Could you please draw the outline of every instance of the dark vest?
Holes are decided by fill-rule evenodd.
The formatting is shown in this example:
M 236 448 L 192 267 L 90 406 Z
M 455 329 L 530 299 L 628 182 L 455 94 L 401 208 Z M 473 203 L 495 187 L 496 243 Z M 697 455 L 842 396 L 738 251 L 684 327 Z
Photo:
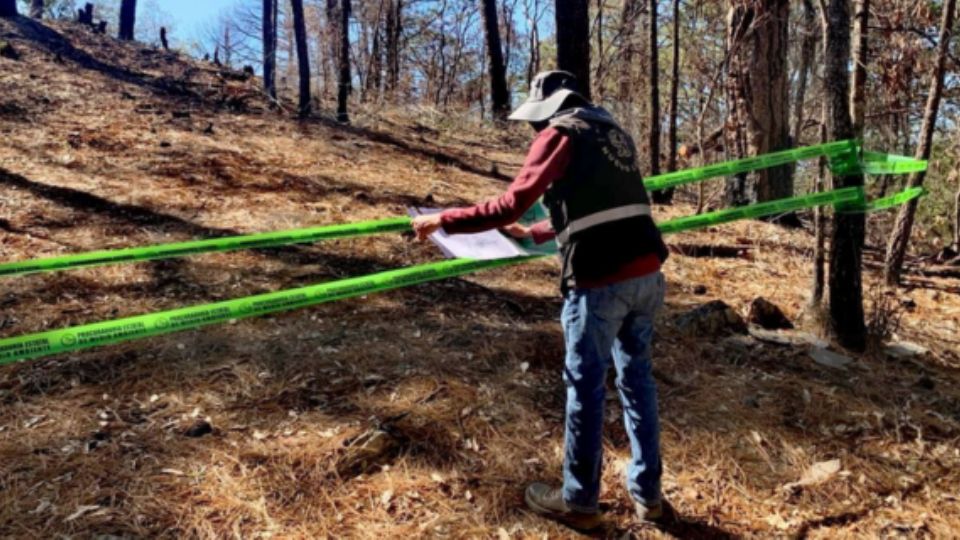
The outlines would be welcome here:
M 550 120 L 550 126 L 562 132 L 571 139 L 573 154 L 564 177 L 552 183 L 544 197 L 558 241 L 563 265 L 563 289 L 575 287 L 577 280 L 597 281 L 615 273 L 623 266 L 642 256 L 655 253 L 662 261 L 666 260 L 668 252 L 651 215 L 649 200 L 638 165 L 635 145 L 629 135 L 621 129 L 606 111 L 598 107 L 572 109 L 559 113 Z

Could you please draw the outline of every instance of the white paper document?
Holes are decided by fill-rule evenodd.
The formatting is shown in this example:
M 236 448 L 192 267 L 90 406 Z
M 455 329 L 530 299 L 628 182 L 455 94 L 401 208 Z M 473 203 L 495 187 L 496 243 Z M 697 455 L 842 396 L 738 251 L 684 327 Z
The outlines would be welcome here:
M 448 258 L 468 258 L 480 260 L 490 260 L 549 253 L 550 249 L 543 250 L 534 248 L 530 249 L 523 247 L 517 242 L 496 230 L 492 230 L 480 233 L 468 234 L 448 234 L 441 229 L 431 235 L 430 238 L 443 252 Z M 435 214 L 443 210 L 427 208 L 410 208 L 409 212 L 411 216 Z

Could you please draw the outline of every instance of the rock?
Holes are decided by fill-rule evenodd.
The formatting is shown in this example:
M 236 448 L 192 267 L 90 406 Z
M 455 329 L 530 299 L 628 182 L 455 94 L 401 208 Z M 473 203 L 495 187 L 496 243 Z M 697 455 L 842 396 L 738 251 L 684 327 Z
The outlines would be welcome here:
M 748 321 L 768 330 L 779 329 L 791 329 L 795 327 L 778 306 L 762 297 L 758 297 L 752 301 L 749 307 Z
M 936 386 L 935 381 L 928 375 L 924 374 L 914 383 L 914 387 L 925 390 L 934 390 Z
M 201 419 L 197 419 L 192 425 L 183 431 L 183 435 L 195 438 L 204 436 L 213 432 L 213 427 L 207 420 Z
M 831 368 L 845 370 L 847 365 L 849 365 L 853 360 L 848 357 L 828 350 L 824 348 L 814 347 L 809 352 L 810 357 L 818 364 Z
M 909 311 L 913 311 L 917 306 L 916 302 L 911 298 L 905 297 L 900 300 L 900 305 L 905 309 Z
M 0 41 L 0 57 L 6 58 L 12 60 L 19 60 L 20 56 L 17 50 L 8 42 L 4 41 Z
M 767 330 L 755 325 L 750 325 L 748 330 L 750 335 L 756 340 L 777 345 L 792 346 L 805 346 L 810 345 L 821 348 L 828 348 L 828 343 L 814 335 L 807 332 L 801 332 L 786 330 Z
M 677 320 L 677 327 L 682 331 L 694 335 L 747 334 L 747 326 L 742 317 L 732 308 L 722 301 L 716 300 L 699 306 L 692 310 L 680 316 Z
M 694 286 L 693 290 L 693 294 L 696 295 L 705 295 L 707 292 L 707 288 L 705 285 L 699 284 Z
M 888 345 L 884 348 L 884 352 L 891 357 L 903 359 L 926 354 L 928 350 L 920 345 L 910 342 L 896 342 Z
M 783 486 L 784 491 L 795 491 L 805 487 L 818 485 L 828 481 L 834 478 L 840 473 L 841 467 L 841 463 L 839 459 L 832 460 L 815 463 L 805 471 L 799 481 L 788 483 Z

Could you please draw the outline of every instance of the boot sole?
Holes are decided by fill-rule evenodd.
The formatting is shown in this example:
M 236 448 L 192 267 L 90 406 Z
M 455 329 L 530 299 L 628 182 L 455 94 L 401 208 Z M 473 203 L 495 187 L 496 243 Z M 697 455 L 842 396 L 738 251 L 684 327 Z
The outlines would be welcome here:
M 541 505 L 530 498 L 529 494 L 525 492 L 525 502 L 535 513 L 561 523 L 576 530 L 584 532 L 591 532 L 601 527 L 603 523 L 602 517 L 599 515 L 586 517 L 581 521 L 579 516 L 574 516 L 570 514 L 557 512 Z

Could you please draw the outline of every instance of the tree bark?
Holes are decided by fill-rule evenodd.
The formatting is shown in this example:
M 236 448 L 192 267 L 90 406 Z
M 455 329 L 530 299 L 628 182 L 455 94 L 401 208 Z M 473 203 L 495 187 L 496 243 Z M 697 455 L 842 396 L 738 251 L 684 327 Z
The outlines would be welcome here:
M 129 41 L 134 41 L 136 13 L 136 0 L 122 0 L 120 5 L 119 28 L 118 36 L 120 40 Z
M 337 118 L 338 122 L 346 124 L 350 122 L 348 111 L 348 99 L 351 88 L 349 37 L 349 20 L 351 9 L 351 5 L 350 0 L 341 0 L 340 19 L 340 28 L 338 34 L 340 40 L 339 53 L 338 103 Z
M 633 95 L 633 81 L 634 75 L 633 70 L 637 47 L 635 41 L 636 22 L 640 12 L 639 0 L 623 0 L 619 33 L 621 37 L 621 56 L 618 86 L 619 99 L 625 103 L 632 102 Z
M 30 7 L 30 17 L 40 20 L 43 18 L 44 12 L 44 0 L 31 0 Z
M 817 307 L 822 305 L 825 286 L 825 249 L 826 221 L 823 207 L 817 205 L 814 209 L 814 233 L 815 239 L 813 259 L 814 265 L 813 280 L 810 305 Z M 814 193 L 824 192 L 827 166 L 827 158 L 822 156 L 818 161 L 817 176 L 815 182 Z M 821 144 L 828 142 L 828 132 L 827 128 L 829 111 L 825 101 L 821 108 L 821 120 L 819 128 L 819 140 Z
M 816 56 L 817 33 L 816 16 L 816 11 L 812 0 L 803 0 L 803 18 L 801 50 L 801 65 L 797 85 L 796 97 L 794 101 L 793 128 L 792 142 L 794 146 L 800 146 L 804 121 L 804 107 L 809 78 Z
M 924 114 L 916 155 L 917 159 L 929 159 L 931 153 L 934 131 L 943 89 L 944 79 L 955 17 L 956 0 L 944 0 L 943 11 L 938 46 L 937 61 L 931 76 L 931 86 Z M 913 199 L 900 208 L 894 228 L 889 241 L 885 263 L 885 280 L 890 286 L 899 284 L 907 246 L 911 233 L 917 206 L 917 199 Z M 921 187 L 925 179 L 925 172 L 917 172 L 909 178 L 908 187 Z
M 13 17 L 18 15 L 17 6 L 17 0 L 0 0 L 0 17 Z
M 527 74 L 527 85 L 530 86 L 535 76 L 540 70 L 540 41 L 538 24 L 539 22 L 539 0 L 533 0 L 533 14 L 529 12 L 530 5 L 525 2 L 525 13 L 527 20 L 528 30 L 528 40 L 529 55 L 526 74 Z
M 836 211 L 834 217 L 829 256 L 829 329 L 842 347 L 861 352 L 866 345 L 862 285 L 862 253 L 864 241 L 865 217 L 864 213 Z M 854 127 L 849 109 L 850 97 L 850 11 L 849 0 L 826 0 L 827 6 L 825 17 L 825 84 L 830 121 L 830 135 L 834 141 L 854 138 Z M 833 177 L 834 188 L 863 186 L 863 175 Z
M 497 11 L 496 0 L 481 0 L 481 4 L 488 60 L 489 77 L 491 88 L 491 112 L 496 121 L 505 121 L 510 109 L 510 95 L 506 80 L 506 70 L 499 29 L 499 22 Z
M 668 158 L 667 169 L 669 173 L 677 170 L 678 145 L 678 100 L 680 69 L 680 49 L 679 45 L 680 37 L 680 0 L 674 0 L 673 7 L 672 62 L 670 94 L 668 138 Z M 674 188 L 662 191 L 665 203 L 672 203 Z
M 732 84 L 736 85 L 738 98 L 732 105 L 740 108 L 737 115 L 745 137 L 745 155 L 758 155 L 790 148 L 788 57 L 789 0 L 732 0 L 731 13 L 729 17 L 731 61 L 730 75 Z M 728 205 L 739 205 L 773 200 L 793 196 L 792 166 L 786 165 L 754 172 L 746 177 L 735 178 L 736 185 L 727 187 Z
M 648 83 L 650 116 L 648 120 L 649 172 L 650 176 L 660 175 L 660 154 L 661 122 L 659 74 L 658 23 L 658 0 L 649 0 L 648 9 L 648 34 L 649 62 Z M 652 200 L 658 204 L 667 202 L 662 191 L 652 192 Z
M 264 90 L 271 98 L 276 99 L 277 95 L 276 84 L 276 70 L 278 39 L 277 35 L 278 15 L 278 0 L 263 0 L 262 7 L 262 35 L 263 57 L 263 78 Z
M 386 87 L 389 92 L 395 92 L 399 83 L 400 65 L 400 39 L 402 32 L 402 0 L 388 0 L 390 5 L 388 10 L 386 22 L 386 58 L 387 66 Z
M 86 25 L 93 26 L 93 18 L 94 6 L 92 3 L 86 2 L 83 8 L 77 10 L 77 22 L 82 25 Z
M 854 19 L 853 40 L 853 75 L 850 99 L 850 106 L 855 138 L 862 140 L 863 136 L 866 101 L 866 87 L 868 39 L 868 28 L 870 9 L 870 0 L 856 0 L 855 5 L 856 10 Z
M 291 0 L 291 5 L 298 63 L 299 89 L 299 102 L 298 109 L 300 117 L 305 117 L 310 114 L 312 105 L 308 49 L 303 4 L 303 0 Z
M 953 234 L 954 232 L 953 245 L 954 251 L 960 252 L 960 185 L 955 195 L 954 221 Z M 960 175 L 957 175 L 957 179 L 960 180 Z
M 555 12 L 556 18 L 557 63 L 558 69 L 568 71 L 576 77 L 580 93 L 589 100 L 591 96 L 590 73 L 590 50 L 588 0 L 556 0 Z

